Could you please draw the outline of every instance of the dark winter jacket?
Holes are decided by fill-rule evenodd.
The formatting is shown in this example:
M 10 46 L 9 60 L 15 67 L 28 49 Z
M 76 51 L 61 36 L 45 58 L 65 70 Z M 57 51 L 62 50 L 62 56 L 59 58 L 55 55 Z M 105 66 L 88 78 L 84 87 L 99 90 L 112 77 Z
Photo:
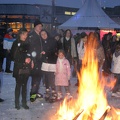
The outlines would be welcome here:
M 34 64 L 34 68 L 32 70 L 32 76 L 34 74 L 35 75 L 39 75 L 41 68 L 41 54 L 40 54 L 42 50 L 42 44 L 40 36 L 34 31 L 32 31 L 29 35 L 27 39 L 27 40 L 29 44 L 29 53 L 31 57 L 32 61 L 33 59 Z M 33 53 L 36 53 L 36 55 L 35 57 Z
M 25 41 L 17 40 L 16 39 L 13 43 L 11 50 L 11 55 L 12 59 L 14 62 L 13 77 L 17 77 L 19 72 L 19 69 L 24 69 L 22 68 L 29 67 L 27 68 L 31 69 L 31 64 L 27 64 L 25 63 L 25 59 L 28 58 L 27 53 L 28 55 L 29 44 Z
M 57 46 L 57 42 L 52 38 L 48 37 L 46 40 L 42 40 L 42 43 L 43 51 L 45 51 L 45 55 L 42 55 L 42 61 L 47 63 L 56 64 L 57 58 L 57 49 L 58 51 Z

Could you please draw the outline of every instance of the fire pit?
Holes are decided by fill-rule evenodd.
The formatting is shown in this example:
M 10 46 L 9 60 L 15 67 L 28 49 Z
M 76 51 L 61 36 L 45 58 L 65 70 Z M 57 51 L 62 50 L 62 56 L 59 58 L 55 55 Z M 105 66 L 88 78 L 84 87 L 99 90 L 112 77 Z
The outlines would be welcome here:
M 77 99 L 72 99 L 71 101 L 67 102 L 66 98 L 61 105 L 57 112 L 57 116 L 56 120 L 120 120 L 120 110 L 108 105 L 105 89 L 106 86 L 112 85 L 113 88 L 115 81 L 112 77 L 111 81 L 113 82 L 111 85 L 111 82 L 109 80 L 110 84 L 107 83 L 105 78 L 98 70 L 98 61 L 95 57 L 95 52 L 93 49 L 95 44 L 92 45 L 94 46 L 89 46 L 86 51 L 83 61 L 83 65 L 81 70 L 79 74 L 78 72 L 79 83 L 80 83 L 78 90 L 78 95 Z

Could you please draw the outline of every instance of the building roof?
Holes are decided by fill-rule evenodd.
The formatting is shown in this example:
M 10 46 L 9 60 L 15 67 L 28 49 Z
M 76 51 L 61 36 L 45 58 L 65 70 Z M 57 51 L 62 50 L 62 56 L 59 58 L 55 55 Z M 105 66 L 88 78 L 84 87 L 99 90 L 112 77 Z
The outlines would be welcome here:
M 64 23 L 58 27 L 61 28 L 68 28 L 72 29 L 81 28 L 92 28 L 107 29 L 112 29 L 116 28 L 120 29 L 120 25 L 119 25 L 116 23 L 111 19 L 109 17 L 101 8 L 97 1 L 98 0 L 86 0 L 83 6 L 79 9 L 77 13 Z

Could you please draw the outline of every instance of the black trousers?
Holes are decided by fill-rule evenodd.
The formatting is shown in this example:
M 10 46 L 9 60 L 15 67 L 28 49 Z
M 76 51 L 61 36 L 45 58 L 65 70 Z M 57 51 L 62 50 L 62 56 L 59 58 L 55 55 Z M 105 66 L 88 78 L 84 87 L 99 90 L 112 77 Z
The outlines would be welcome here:
M 36 94 L 39 93 L 39 88 L 41 80 L 41 73 L 38 75 L 34 75 L 30 77 L 32 77 L 31 86 L 31 90 L 30 95 Z
M 46 89 L 52 88 L 50 89 L 55 90 L 55 77 L 54 72 L 43 72 L 44 80 Z
M 27 85 L 28 77 L 30 76 L 26 75 L 18 75 L 20 76 L 16 77 L 16 81 L 15 94 L 15 105 L 19 105 L 20 94 L 22 93 L 22 104 L 26 104 L 27 90 Z
M 6 53 L 6 71 L 9 71 L 10 70 L 11 62 L 11 53 L 6 50 L 5 55 Z

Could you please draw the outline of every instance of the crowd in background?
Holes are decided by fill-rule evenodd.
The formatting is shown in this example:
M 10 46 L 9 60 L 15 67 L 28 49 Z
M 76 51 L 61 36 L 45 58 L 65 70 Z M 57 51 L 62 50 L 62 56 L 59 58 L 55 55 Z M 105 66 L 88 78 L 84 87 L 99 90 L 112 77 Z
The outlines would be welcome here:
M 89 46 L 92 46 L 95 51 L 95 56 L 98 60 L 98 69 L 103 71 L 104 75 L 114 74 L 117 81 L 113 90 L 112 96 L 120 97 L 119 91 L 120 89 L 120 40 L 118 40 L 116 35 L 114 35 L 110 32 L 103 36 L 102 40 L 100 39 L 100 35 L 97 31 L 88 33 L 83 32 L 73 35 L 70 29 L 65 30 L 62 35 L 58 33 L 55 33 L 51 35 L 48 31 L 43 28 L 43 24 L 37 19 L 34 24 L 34 29 L 28 33 L 28 31 L 24 28 L 22 28 L 18 31 L 17 38 L 12 37 L 13 30 L 10 28 L 7 29 L 7 33 L 2 38 L 0 35 L 0 72 L 3 72 L 3 61 L 6 57 L 6 64 L 5 73 L 12 73 L 16 81 L 15 94 L 15 107 L 18 111 L 20 108 L 20 93 L 22 96 L 22 108 L 29 109 L 26 98 L 27 90 L 27 82 L 30 75 L 32 79 L 31 83 L 30 100 L 33 103 L 37 98 L 41 99 L 45 98 L 46 101 L 53 102 L 65 98 L 62 92 L 60 88 L 65 87 L 65 96 L 69 99 L 73 98 L 70 92 L 70 77 L 76 77 L 78 82 L 74 85 L 79 87 L 79 81 L 76 73 L 81 69 L 83 62 L 84 55 L 87 50 Z M 46 89 L 44 97 L 40 92 L 39 94 L 41 80 L 43 80 L 43 86 L 44 84 Z M 10 70 L 11 61 L 14 61 L 14 66 L 13 70 L 14 71 Z M 5 101 L 2 99 L 0 99 L 0 102 Z M 95 47 L 92 43 L 96 43 Z M 1 89 L 1 83 L 0 86 Z M 72 69 L 73 66 L 73 71 Z M 22 87 L 22 92 L 21 90 Z

